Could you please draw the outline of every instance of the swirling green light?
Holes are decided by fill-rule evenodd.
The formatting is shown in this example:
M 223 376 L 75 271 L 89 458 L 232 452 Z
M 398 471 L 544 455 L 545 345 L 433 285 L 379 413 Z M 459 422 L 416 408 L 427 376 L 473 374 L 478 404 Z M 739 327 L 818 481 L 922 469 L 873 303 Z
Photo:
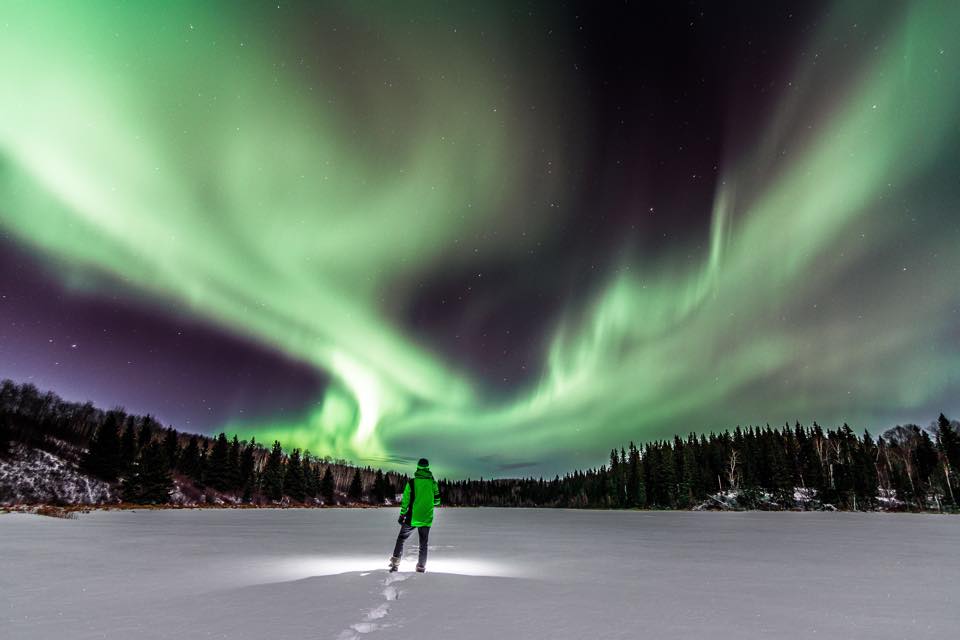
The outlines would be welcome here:
M 520 235 L 552 234 L 549 202 L 563 200 L 571 187 L 556 180 L 574 132 L 550 106 L 577 93 L 550 84 L 549 63 L 527 54 L 517 86 L 502 81 L 517 59 L 492 60 L 484 39 L 396 25 L 396 16 L 318 9 L 309 47 L 271 34 L 284 22 L 259 10 L 226 17 L 209 5 L 15 4 L 5 7 L 0 32 L 0 223 L 16 237 L 58 261 L 67 284 L 98 289 L 105 275 L 122 280 L 141 295 L 191 312 L 328 371 L 333 381 L 315 414 L 284 423 L 227 425 L 232 430 L 336 456 L 370 460 L 398 454 L 438 457 L 442 473 L 495 472 L 498 466 L 536 459 L 526 472 L 597 463 L 597 453 L 626 438 L 793 418 L 883 420 L 932 401 L 959 384 L 960 354 L 950 337 L 956 326 L 957 235 L 943 232 L 937 202 L 911 193 L 956 143 L 959 89 L 953 40 L 960 29 L 960 9 L 950 3 L 913 4 L 890 28 L 883 49 L 854 57 L 841 45 L 859 5 L 841 4 L 808 49 L 818 57 L 798 62 L 797 81 L 755 152 L 731 162 L 716 196 L 710 244 L 692 264 L 685 246 L 665 262 L 625 258 L 590 305 L 558 320 L 539 383 L 494 407 L 480 397 L 473 379 L 398 327 L 391 312 L 430 271 L 521 251 Z M 831 56 L 854 66 L 859 75 L 835 98 Z M 936 262 L 892 258 L 908 233 L 910 250 L 937 253 Z M 902 200 L 914 197 L 921 224 L 905 223 Z

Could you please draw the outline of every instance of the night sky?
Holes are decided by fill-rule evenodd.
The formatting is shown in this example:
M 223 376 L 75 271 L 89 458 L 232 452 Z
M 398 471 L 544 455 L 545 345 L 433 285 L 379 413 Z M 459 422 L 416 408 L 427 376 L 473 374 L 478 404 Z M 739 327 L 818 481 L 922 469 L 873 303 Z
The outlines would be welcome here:
M 797 420 L 880 430 L 960 412 L 960 4 L 954 2 L 629 2 L 267 3 L 13 2 L 0 12 L 0 374 L 71 398 L 152 415 L 184 431 L 234 433 L 388 468 L 425 455 L 444 476 L 538 476 L 601 463 L 612 446 L 687 433 Z

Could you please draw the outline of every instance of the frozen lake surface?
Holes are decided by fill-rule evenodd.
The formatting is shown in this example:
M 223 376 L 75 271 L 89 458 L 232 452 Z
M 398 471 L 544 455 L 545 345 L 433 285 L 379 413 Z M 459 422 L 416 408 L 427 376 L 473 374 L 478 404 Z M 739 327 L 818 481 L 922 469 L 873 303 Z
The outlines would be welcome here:
M 414 574 L 416 535 L 410 538 L 399 574 L 384 571 L 397 530 L 395 509 L 333 510 L 242 510 L 98 512 L 66 520 L 16 514 L 0 516 L 0 634 L 5 640 L 110 638 L 120 640 L 147 638 L 313 639 L 650 638 L 841 638 L 953 638 L 960 624 L 960 517 L 912 514 L 616 512 L 501 509 L 440 509 L 431 535 L 428 574 Z

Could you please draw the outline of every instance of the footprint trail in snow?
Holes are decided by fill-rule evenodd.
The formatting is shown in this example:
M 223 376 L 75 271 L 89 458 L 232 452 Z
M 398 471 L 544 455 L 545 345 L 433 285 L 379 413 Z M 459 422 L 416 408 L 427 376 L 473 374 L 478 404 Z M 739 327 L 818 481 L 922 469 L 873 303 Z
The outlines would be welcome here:
M 375 622 L 384 618 L 389 612 L 391 602 L 397 600 L 401 592 L 395 584 L 407 579 L 410 576 L 397 573 L 389 573 L 382 582 L 383 588 L 381 593 L 384 598 L 385 602 L 369 610 L 365 616 L 363 621 L 355 623 L 343 631 L 337 636 L 336 640 L 358 640 L 360 636 L 382 628 L 389 625 Z

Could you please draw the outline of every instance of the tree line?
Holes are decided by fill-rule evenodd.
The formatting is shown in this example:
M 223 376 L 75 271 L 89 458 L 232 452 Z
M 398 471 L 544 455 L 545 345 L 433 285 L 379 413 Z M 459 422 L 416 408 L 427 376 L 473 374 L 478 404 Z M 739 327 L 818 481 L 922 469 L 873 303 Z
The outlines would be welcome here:
M 440 481 L 441 494 L 444 504 L 470 506 L 510 506 L 590 508 L 689 509 L 697 506 L 727 508 L 731 503 L 726 498 L 735 494 L 736 506 L 744 508 L 809 508 L 822 507 L 850 510 L 883 508 L 905 510 L 956 510 L 960 504 L 960 424 L 941 415 L 927 430 L 916 425 L 896 426 L 875 439 L 868 431 L 859 437 L 848 425 L 826 430 L 817 424 L 743 429 L 657 441 L 611 450 L 608 464 L 595 469 L 579 470 L 551 480 L 535 479 Z
M 298 448 L 286 453 L 278 441 L 268 449 L 252 439 L 246 442 L 222 433 L 214 438 L 184 433 L 162 425 L 150 416 L 131 415 L 120 408 L 104 411 L 88 403 L 68 403 L 51 392 L 41 393 L 33 384 L 0 381 L 0 457 L 10 456 L 17 444 L 44 450 L 77 464 L 83 472 L 114 485 L 119 500 L 140 504 L 232 502 L 261 505 L 287 503 L 308 505 L 369 504 L 382 505 L 395 498 L 396 487 L 402 487 L 407 477 L 393 472 L 351 465 L 347 460 L 316 457 Z
M 898 426 L 875 438 L 868 431 L 859 436 L 847 425 L 827 430 L 818 425 L 750 428 L 654 441 L 611 450 L 607 464 L 546 479 L 540 478 L 439 481 L 443 505 L 474 506 L 654 509 L 688 509 L 700 506 L 729 507 L 732 495 L 738 508 L 803 508 L 937 510 L 960 508 L 960 424 L 941 415 L 926 429 L 913 425 Z M 408 476 L 314 456 L 297 448 L 285 454 L 280 441 L 267 448 L 254 441 L 180 433 L 148 416 L 129 415 L 120 408 L 104 411 L 88 403 L 65 402 L 52 392 L 40 393 L 33 384 L 0 381 L 0 457 L 10 455 L 17 444 L 42 449 L 76 462 L 82 470 L 114 485 L 121 500 L 134 503 L 209 502 L 320 504 L 366 503 L 380 506 L 394 501 Z

